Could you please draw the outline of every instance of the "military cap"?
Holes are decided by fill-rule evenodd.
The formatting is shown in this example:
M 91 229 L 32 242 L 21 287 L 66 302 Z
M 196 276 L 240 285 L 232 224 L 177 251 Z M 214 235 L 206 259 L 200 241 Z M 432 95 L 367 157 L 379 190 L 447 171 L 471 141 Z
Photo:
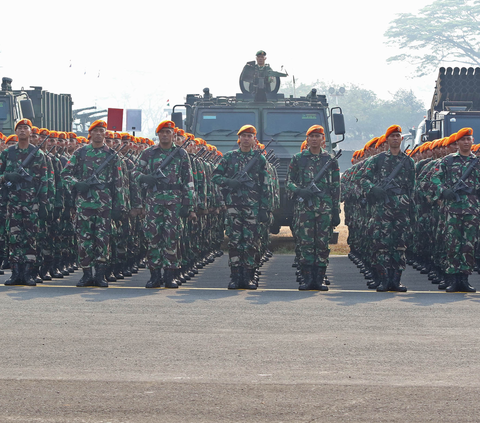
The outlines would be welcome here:
M 50 138 L 58 138 L 58 132 L 56 131 L 49 131 Z
M 93 130 L 94 128 L 99 127 L 107 128 L 107 123 L 105 121 L 101 120 L 95 120 L 90 126 L 88 130 L 89 132 Z
M 30 120 L 28 119 L 21 119 L 15 126 L 15 131 L 19 125 L 27 125 L 31 128 L 32 128 L 32 124 Z
M 57 138 L 60 139 L 67 139 L 67 134 L 65 132 L 59 131 L 61 132 L 57 132 Z
M 259 50 L 258 52 L 257 50 L 256 56 L 262 55 L 266 55 L 266 52 L 263 50 Z
M 320 125 L 313 125 L 307 130 L 306 135 L 308 136 L 312 133 L 317 133 L 324 134 L 324 128 Z
M 304 140 L 301 145 L 301 147 L 300 151 L 304 151 L 307 147 L 307 140 Z
M 73 132 L 67 132 L 68 138 L 71 139 L 76 139 L 77 137 L 77 135 Z
M 392 125 L 388 128 L 387 129 L 385 135 L 386 138 L 393 133 L 396 132 L 402 133 L 402 128 L 398 125 Z
M 375 148 L 377 148 L 381 145 L 386 141 L 386 136 L 385 134 L 379 137 L 377 142 L 375 146 Z
M 113 134 L 113 138 L 115 139 L 119 139 L 122 140 L 122 135 L 119 133 L 118 132 L 114 132 Z
M 462 129 L 458 131 L 456 136 L 455 141 L 457 141 L 463 137 L 466 136 L 473 136 L 473 129 L 471 128 L 465 127 L 467 128 L 462 128 Z
M 35 126 L 32 126 L 32 133 L 35 134 L 39 134 L 39 128 Z
M 13 134 L 9 136 L 8 136 L 5 141 L 5 143 L 8 143 L 10 141 L 18 142 L 18 136 L 14 134 Z
M 40 128 L 39 131 L 39 135 L 50 135 L 50 131 L 48 129 L 44 128 Z
M 169 120 L 164 120 L 166 121 L 163 121 L 158 125 L 156 129 L 156 133 L 159 133 L 160 130 L 164 128 L 169 128 L 173 129 L 175 128 L 175 124 L 173 121 Z
M 110 139 L 114 139 L 114 136 L 113 131 L 107 130 L 106 133 L 105 138 Z
M 445 147 L 457 141 L 456 137 L 457 133 L 453 133 L 448 137 L 444 138 L 444 140 L 442 144 Z
M 244 132 L 249 133 L 257 134 L 256 128 L 252 125 L 245 125 L 240 128 L 240 129 L 237 133 L 237 135 L 239 135 Z

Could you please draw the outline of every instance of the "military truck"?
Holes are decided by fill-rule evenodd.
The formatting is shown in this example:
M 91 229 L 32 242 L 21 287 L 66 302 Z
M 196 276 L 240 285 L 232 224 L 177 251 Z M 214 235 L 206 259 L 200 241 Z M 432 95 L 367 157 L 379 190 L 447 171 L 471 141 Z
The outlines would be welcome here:
M 280 182 L 280 209 L 274 212 L 275 221 L 271 228 L 271 233 L 278 233 L 281 226 L 290 226 L 293 215 L 293 203 L 289 198 L 285 190 L 285 182 L 288 166 L 293 155 L 299 152 L 307 129 L 314 124 L 322 125 L 325 130 L 327 150 L 331 153 L 337 144 L 344 139 L 345 129 L 344 118 L 340 107 L 329 108 L 325 94 L 320 96 L 315 88 L 305 97 L 285 97 L 279 90 L 281 77 L 287 75 L 272 70 L 259 68 L 252 62 L 247 62 L 240 76 L 240 87 L 242 92 L 232 96 L 213 96 L 208 88 L 203 89 L 203 95 L 188 93 L 185 104 L 173 106 L 172 118 L 176 125 L 215 146 L 223 153 L 237 148 L 237 132 L 242 125 L 249 124 L 256 126 L 258 140 L 264 144 L 274 139 L 267 150 L 273 149 L 279 161 L 277 171 Z M 178 112 L 179 107 L 186 113 Z
M 473 128 L 475 134 L 480 134 L 480 68 L 460 68 L 459 67 L 440 68 L 430 109 L 428 110 L 426 118 L 418 125 L 415 136 L 415 147 L 425 142 L 447 137 L 456 132 L 464 127 L 469 127 Z
M 7 136 L 13 134 L 16 122 L 24 118 L 30 119 L 33 125 L 59 131 L 72 131 L 72 108 L 73 102 L 70 94 L 54 94 L 44 90 L 38 86 L 32 86 L 30 90 L 12 90 L 12 79 L 3 77 L 0 94 L 0 132 Z

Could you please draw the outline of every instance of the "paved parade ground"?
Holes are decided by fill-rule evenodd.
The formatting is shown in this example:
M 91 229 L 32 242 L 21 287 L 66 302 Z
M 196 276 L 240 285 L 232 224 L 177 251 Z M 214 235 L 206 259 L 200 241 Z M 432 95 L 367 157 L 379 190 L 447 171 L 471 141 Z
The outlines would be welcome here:
M 480 391 L 480 294 L 444 293 L 429 282 L 426 276 L 408 269 L 403 281 L 409 288 L 408 293 L 378 293 L 368 289 L 356 268 L 346 257 L 332 257 L 327 274 L 331 282 L 329 292 L 299 292 L 295 281 L 292 255 L 275 255 L 262 269 L 259 291 L 229 291 L 227 260 L 225 255 L 200 271 L 199 275 L 177 290 L 143 288 L 148 278 L 148 270 L 111 284 L 109 288 L 75 288 L 81 272 L 34 287 L 0 287 L 1 348 L 0 375 L 0 422 L 348 422 L 477 422 L 480 409 L 478 398 Z M 470 280 L 473 286 L 480 289 L 480 275 L 473 275 Z

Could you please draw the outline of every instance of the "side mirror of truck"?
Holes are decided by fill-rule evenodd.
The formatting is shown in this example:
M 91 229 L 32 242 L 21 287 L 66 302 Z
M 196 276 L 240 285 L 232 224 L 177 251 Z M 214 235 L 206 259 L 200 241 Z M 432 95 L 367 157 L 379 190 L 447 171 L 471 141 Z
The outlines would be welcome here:
M 171 115 L 171 119 L 175 124 L 177 128 L 183 129 L 183 116 L 181 112 L 173 112 Z
M 432 131 L 428 131 L 428 140 L 431 141 L 436 140 L 441 138 L 440 131 L 441 130 L 430 130 Z
M 333 114 L 332 117 L 333 127 L 335 135 L 341 135 L 345 134 L 345 126 L 344 115 L 342 114 Z
M 20 101 L 20 105 L 22 113 L 23 118 L 30 119 L 28 120 L 33 120 L 35 117 L 33 106 L 31 99 L 25 99 Z

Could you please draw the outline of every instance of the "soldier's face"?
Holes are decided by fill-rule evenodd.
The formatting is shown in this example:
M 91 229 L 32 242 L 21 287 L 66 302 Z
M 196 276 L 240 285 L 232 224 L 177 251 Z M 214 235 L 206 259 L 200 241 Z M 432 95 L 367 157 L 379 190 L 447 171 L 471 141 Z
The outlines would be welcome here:
M 239 137 L 240 141 L 240 148 L 244 151 L 248 151 L 252 149 L 255 142 L 255 134 L 252 133 L 242 132 Z
M 256 56 L 256 58 L 258 66 L 263 66 L 265 65 L 266 57 L 265 55 L 260 55 Z
M 314 132 L 307 136 L 307 142 L 308 146 L 312 148 L 317 149 L 322 146 L 325 142 L 325 135 L 317 132 Z
M 169 148 L 173 142 L 174 140 L 175 134 L 173 129 L 171 128 L 163 128 L 158 132 L 159 142 L 163 149 L 164 148 Z
M 103 144 L 104 140 L 105 140 L 106 130 L 104 127 L 96 126 L 98 127 L 93 128 L 89 133 L 91 137 L 91 143 L 94 144 Z
M 29 125 L 18 125 L 16 131 L 15 129 L 15 133 L 18 137 L 20 142 L 21 141 L 24 141 L 30 138 L 31 134 L 31 129 Z
M 474 139 L 473 136 L 465 136 L 457 140 L 458 147 L 460 154 L 465 155 L 466 155 L 470 154 L 471 148 L 473 144 Z
M 36 146 L 37 145 L 39 141 L 39 137 L 38 134 L 32 133 L 30 137 L 30 141 L 32 144 Z

